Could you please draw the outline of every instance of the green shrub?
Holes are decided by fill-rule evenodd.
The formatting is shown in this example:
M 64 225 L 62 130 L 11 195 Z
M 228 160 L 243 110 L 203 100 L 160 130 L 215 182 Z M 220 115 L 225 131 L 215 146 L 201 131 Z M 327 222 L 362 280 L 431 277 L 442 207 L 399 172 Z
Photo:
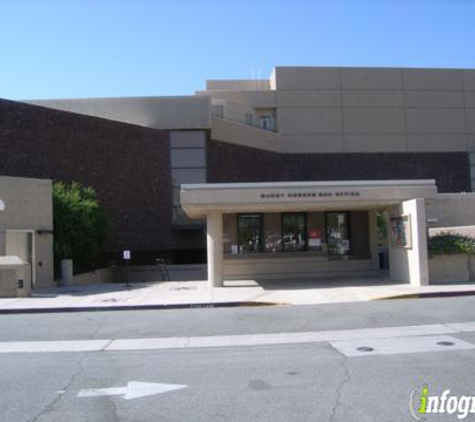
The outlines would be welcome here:
M 442 233 L 428 239 L 428 248 L 429 256 L 432 257 L 438 255 L 470 254 L 475 254 L 475 239 L 468 236 L 446 233 Z
M 100 205 L 95 190 L 90 187 L 84 187 L 75 181 L 69 184 L 57 180 L 53 185 L 53 208 L 54 230 L 54 246 L 55 266 L 59 265 L 60 259 L 74 259 L 74 272 L 78 273 L 92 270 L 94 266 L 94 260 L 102 250 L 105 244 L 110 230 L 110 226 L 104 208 Z

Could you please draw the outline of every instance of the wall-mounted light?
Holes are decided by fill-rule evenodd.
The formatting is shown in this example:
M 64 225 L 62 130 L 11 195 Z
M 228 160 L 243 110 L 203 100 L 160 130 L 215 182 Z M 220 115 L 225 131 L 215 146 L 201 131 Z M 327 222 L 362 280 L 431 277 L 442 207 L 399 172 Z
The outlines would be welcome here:
M 0 211 L 3 211 L 5 209 L 5 205 L 3 201 L 0 199 Z

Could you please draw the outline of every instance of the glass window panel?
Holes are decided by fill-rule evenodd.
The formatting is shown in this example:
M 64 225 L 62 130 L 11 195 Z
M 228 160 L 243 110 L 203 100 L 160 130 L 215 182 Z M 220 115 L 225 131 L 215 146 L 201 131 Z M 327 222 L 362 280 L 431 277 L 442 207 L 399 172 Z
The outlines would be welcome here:
M 170 142 L 171 148 L 204 148 L 206 144 L 206 133 L 203 131 L 170 131 Z
M 191 183 L 206 183 L 206 168 L 198 169 L 179 169 L 173 168 L 171 171 L 173 182 L 176 185 Z
M 223 248 L 225 254 L 229 254 L 238 253 L 237 236 L 237 218 L 236 214 L 223 214 Z
M 238 217 L 238 253 L 256 253 L 262 251 L 262 214 L 240 214 Z
M 325 218 L 323 212 L 311 212 L 307 214 L 307 225 L 308 251 L 319 252 L 325 252 Z
M 305 251 L 307 248 L 306 225 L 306 213 L 282 213 L 282 250 L 285 252 L 290 252 Z
M 336 212 L 331 212 L 326 214 L 326 222 L 328 253 L 331 255 L 348 255 L 350 251 L 350 245 L 348 223 L 348 213 Z
M 205 150 L 203 149 L 171 149 L 171 168 L 202 168 L 206 167 Z
M 270 213 L 264 215 L 264 225 L 265 241 L 264 246 L 265 252 L 275 253 L 283 251 L 282 250 L 281 220 L 279 213 Z

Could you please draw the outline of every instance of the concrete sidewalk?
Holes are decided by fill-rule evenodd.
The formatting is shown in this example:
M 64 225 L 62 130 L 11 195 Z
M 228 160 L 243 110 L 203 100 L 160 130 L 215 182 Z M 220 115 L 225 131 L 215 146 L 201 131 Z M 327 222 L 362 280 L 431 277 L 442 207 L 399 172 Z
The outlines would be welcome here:
M 475 284 L 465 284 L 437 285 L 415 287 L 405 284 L 394 284 L 385 279 L 334 278 L 334 279 L 279 281 L 257 283 L 251 280 L 227 282 L 225 287 L 209 289 L 206 281 L 177 281 L 146 283 L 133 283 L 131 289 L 122 284 L 106 284 L 60 288 L 43 288 L 34 290 L 30 298 L 0 298 L 0 313 L 43 312 L 58 312 L 88 310 L 157 309 L 164 308 L 230 306 L 324 304 L 365 301 L 384 299 L 438 295 L 458 295 L 475 294 Z

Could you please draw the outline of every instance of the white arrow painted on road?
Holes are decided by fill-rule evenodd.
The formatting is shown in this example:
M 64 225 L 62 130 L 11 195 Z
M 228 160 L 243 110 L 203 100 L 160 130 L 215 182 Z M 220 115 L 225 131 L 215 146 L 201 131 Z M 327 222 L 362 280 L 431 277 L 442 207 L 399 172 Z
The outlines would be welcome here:
M 186 388 L 188 385 L 163 384 L 159 383 L 139 382 L 131 381 L 124 387 L 91 389 L 79 390 L 78 397 L 91 397 L 108 396 L 123 395 L 123 398 L 127 400 L 148 396 L 164 393 L 180 389 Z

